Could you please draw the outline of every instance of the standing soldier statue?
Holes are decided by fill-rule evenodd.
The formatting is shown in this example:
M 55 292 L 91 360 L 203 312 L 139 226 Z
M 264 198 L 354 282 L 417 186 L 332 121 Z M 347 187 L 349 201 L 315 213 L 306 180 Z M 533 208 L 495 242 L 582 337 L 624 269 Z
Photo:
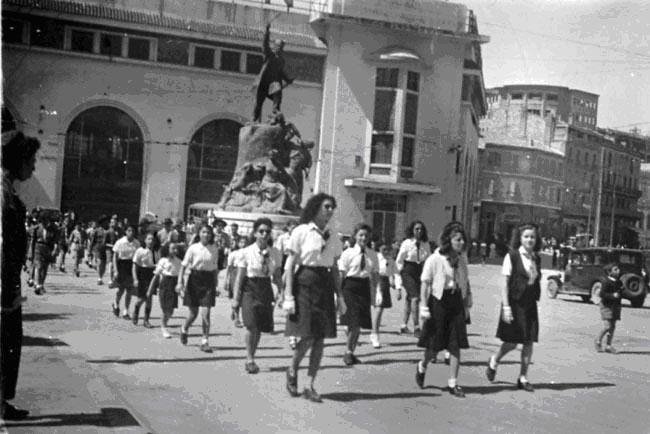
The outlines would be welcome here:
M 256 98 L 256 102 L 253 115 L 253 122 L 260 122 L 263 103 L 267 97 L 273 101 L 273 114 L 280 112 L 280 108 L 282 100 L 282 89 L 292 83 L 293 79 L 287 76 L 284 70 L 285 63 L 283 57 L 284 40 L 275 40 L 272 48 L 270 42 L 270 23 L 267 23 L 263 41 L 264 62 L 254 84 Z

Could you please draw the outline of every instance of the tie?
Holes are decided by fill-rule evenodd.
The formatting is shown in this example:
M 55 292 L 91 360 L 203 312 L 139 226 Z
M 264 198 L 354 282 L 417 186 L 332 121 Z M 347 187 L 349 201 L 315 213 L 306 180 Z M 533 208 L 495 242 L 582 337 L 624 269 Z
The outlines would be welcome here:
M 323 243 L 321 247 L 321 252 L 323 252 L 324 251 L 327 244 L 328 239 L 330 238 L 330 234 L 329 230 L 321 231 L 320 229 L 316 228 L 315 228 L 318 233 L 321 237 L 323 241 Z
M 263 258 L 262 265 L 262 273 L 266 276 L 270 275 L 269 274 L 268 258 L 269 254 L 267 250 L 265 250 L 260 252 Z
M 366 265 L 365 256 L 365 248 L 363 247 L 361 247 L 361 253 L 360 270 L 364 270 Z
M 419 254 L 420 242 L 418 241 L 417 240 L 415 244 L 416 248 L 416 262 L 419 263 L 420 261 L 420 256 Z

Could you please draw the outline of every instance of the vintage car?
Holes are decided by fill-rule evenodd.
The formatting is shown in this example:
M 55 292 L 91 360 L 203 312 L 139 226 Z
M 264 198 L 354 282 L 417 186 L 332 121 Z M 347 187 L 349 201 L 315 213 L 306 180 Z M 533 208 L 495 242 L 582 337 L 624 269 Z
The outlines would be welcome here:
M 604 265 L 613 262 L 619 263 L 621 271 L 621 279 L 624 288 L 622 298 L 629 300 L 633 307 L 639 307 L 643 305 L 648 289 L 648 272 L 645 262 L 643 252 L 639 250 L 630 249 L 599 247 L 573 249 L 569 254 L 567 265 L 562 273 L 549 276 L 547 280 L 547 293 L 550 298 L 556 298 L 558 294 L 563 294 L 580 296 L 585 302 L 600 303 L 600 296 L 601 280 L 605 278 Z

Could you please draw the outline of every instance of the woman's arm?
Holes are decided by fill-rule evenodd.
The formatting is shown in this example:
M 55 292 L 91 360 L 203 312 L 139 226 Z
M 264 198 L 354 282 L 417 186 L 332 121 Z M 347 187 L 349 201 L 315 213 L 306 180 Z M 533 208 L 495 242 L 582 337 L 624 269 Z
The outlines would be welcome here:
M 237 309 L 241 306 L 242 288 L 244 279 L 246 271 L 246 267 L 240 267 L 238 266 L 236 270 L 236 276 L 233 291 L 232 309 Z

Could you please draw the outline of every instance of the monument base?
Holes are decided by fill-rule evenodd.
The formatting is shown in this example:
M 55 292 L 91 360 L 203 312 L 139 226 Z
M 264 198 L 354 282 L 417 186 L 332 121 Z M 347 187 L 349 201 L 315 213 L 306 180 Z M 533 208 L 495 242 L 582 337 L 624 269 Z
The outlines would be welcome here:
M 266 214 L 262 213 L 237 212 L 231 211 L 213 210 L 215 217 L 222 219 L 229 225 L 234 222 L 239 226 L 238 233 L 243 236 L 248 236 L 252 233 L 254 222 L 260 218 L 268 218 L 273 222 L 272 234 L 274 239 L 283 232 L 284 226 L 291 221 L 297 221 L 300 217 L 296 215 Z

